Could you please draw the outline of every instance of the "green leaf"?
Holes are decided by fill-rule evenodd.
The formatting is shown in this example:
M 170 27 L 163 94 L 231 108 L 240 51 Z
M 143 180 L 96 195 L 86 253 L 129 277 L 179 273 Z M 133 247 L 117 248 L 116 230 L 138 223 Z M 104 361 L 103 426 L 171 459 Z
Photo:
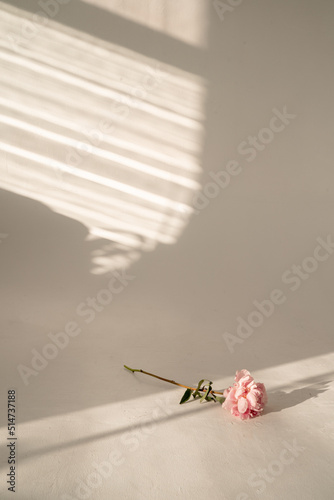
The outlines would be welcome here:
M 212 381 L 205 379 L 203 379 L 199 381 L 197 388 L 194 392 L 193 395 L 194 398 L 198 397 L 196 396 L 201 397 L 200 392 L 202 384 L 207 383 L 210 385 L 212 384 Z M 203 391 L 205 386 L 204 384 L 202 391 Z
M 192 390 L 190 389 L 186 389 L 186 390 L 179 404 L 182 404 L 188 401 L 192 393 Z
M 210 398 L 209 394 L 212 389 L 211 382 L 210 383 L 207 388 L 205 394 L 201 397 L 200 402 L 201 403 L 205 400 L 210 401 L 211 398 Z
M 216 400 L 220 403 L 222 404 L 225 400 L 227 398 L 215 396 Z
M 195 399 L 198 395 L 199 397 L 199 390 L 202 384 L 204 383 L 205 379 L 203 379 L 199 381 L 198 385 L 196 390 L 194 391 L 193 396 Z

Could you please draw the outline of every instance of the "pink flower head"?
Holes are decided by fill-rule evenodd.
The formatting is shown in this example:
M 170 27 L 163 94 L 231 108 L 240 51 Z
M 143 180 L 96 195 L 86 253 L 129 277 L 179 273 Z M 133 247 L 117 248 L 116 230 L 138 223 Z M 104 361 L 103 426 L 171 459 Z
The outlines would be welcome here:
M 261 383 L 256 383 L 253 378 L 247 370 L 236 371 L 235 382 L 232 386 L 225 390 L 223 395 L 226 399 L 222 405 L 222 407 L 231 412 L 231 414 L 244 420 L 255 417 L 260 415 L 267 401 L 267 396 L 265 386 Z

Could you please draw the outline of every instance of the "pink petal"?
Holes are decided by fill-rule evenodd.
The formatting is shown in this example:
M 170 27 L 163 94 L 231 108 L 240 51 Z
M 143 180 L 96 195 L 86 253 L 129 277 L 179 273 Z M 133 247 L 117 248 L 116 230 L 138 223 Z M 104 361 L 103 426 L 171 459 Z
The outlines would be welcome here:
M 238 410 L 240 414 L 244 414 L 248 409 L 249 404 L 246 398 L 240 398 L 238 401 Z
M 230 391 L 228 397 L 230 398 L 228 399 L 235 400 L 236 398 L 236 388 L 234 387 L 232 387 Z
M 222 407 L 228 411 L 231 411 L 232 409 L 235 405 L 230 399 L 226 399 L 222 405 Z
M 251 406 L 251 407 L 255 408 L 257 405 L 257 399 L 254 393 L 253 392 L 249 392 L 247 396 L 247 399 Z
M 262 401 L 262 403 L 264 406 L 267 402 L 267 395 L 265 387 L 263 383 L 257 383 L 257 387 L 260 392 Z
M 244 370 L 238 371 L 236 372 L 235 379 L 236 382 L 239 382 L 240 379 L 248 375 L 250 375 L 250 374 L 247 370 L 243 369 Z
M 231 392 L 232 387 L 228 387 L 230 388 L 224 390 L 223 395 L 226 399 L 227 398 L 229 394 L 230 390 Z
M 245 394 L 245 389 L 242 387 L 238 387 L 235 391 L 235 398 L 239 399 L 241 397 Z

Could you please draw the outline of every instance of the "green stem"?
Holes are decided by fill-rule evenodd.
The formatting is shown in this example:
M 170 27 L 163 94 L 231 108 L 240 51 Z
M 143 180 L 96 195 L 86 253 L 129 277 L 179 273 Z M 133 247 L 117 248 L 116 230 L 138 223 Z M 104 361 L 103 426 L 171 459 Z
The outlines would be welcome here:
M 124 368 L 125 368 L 133 373 L 135 372 L 139 372 L 153 377 L 172 384 L 185 388 L 193 390 L 197 390 L 197 387 L 192 387 L 178 383 L 173 380 L 167 379 L 156 375 L 145 371 L 141 369 L 133 369 L 125 365 L 124 364 Z M 217 391 L 212 391 L 214 390 L 210 391 L 212 394 L 219 394 L 223 395 L 223 392 Z M 204 387 L 203 389 L 198 389 L 202 392 L 204 391 Z

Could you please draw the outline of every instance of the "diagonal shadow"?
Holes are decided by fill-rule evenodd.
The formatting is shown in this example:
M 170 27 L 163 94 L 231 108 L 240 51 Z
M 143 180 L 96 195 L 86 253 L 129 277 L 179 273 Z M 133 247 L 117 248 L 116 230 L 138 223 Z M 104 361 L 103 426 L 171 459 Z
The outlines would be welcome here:
M 291 391 L 281 388 L 278 390 L 268 391 L 268 396 L 269 404 L 264 411 L 264 414 L 279 412 L 298 405 L 310 399 L 316 398 L 321 394 L 330 389 L 330 384 L 333 380 L 333 372 L 323 375 L 317 376 L 304 379 L 304 382 L 308 384 L 303 387 L 295 389 Z
M 97 6 L 77 0 L 73 0 L 58 10 L 54 20 L 59 23 L 89 34 L 98 38 L 124 47 L 158 60 L 194 74 L 203 74 L 207 62 L 206 51 L 199 47 L 194 47 L 184 42 L 171 37 L 154 29 L 139 24 Z M 4 0 L 7 4 L 35 14 L 39 9 L 36 1 L 19 0 Z
M 55 445 L 42 448 L 39 448 L 24 455 L 21 452 L 20 461 L 24 461 L 29 460 L 35 457 L 40 457 L 54 452 L 58 452 L 64 450 L 74 447 L 85 445 L 93 442 L 103 440 L 129 432 L 144 429 L 156 424 L 160 425 L 168 421 L 174 420 L 202 411 L 206 411 L 215 405 L 204 403 L 191 410 L 185 411 L 181 413 L 167 414 L 163 407 L 159 407 L 166 415 L 159 418 L 153 417 L 149 420 L 142 421 L 138 423 L 125 426 L 121 428 L 99 433 L 89 436 L 83 438 L 75 439 L 69 442 L 56 443 Z M 6 468 L 7 464 L 5 464 Z

